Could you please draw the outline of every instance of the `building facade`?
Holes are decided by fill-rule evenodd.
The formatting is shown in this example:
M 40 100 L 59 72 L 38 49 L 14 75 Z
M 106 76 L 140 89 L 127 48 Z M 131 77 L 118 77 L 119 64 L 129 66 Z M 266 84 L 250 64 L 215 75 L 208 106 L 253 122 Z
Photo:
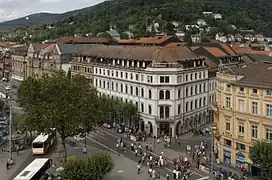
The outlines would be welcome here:
M 214 115 L 214 121 L 216 125 L 215 139 L 214 142 L 215 151 L 218 156 L 218 158 L 222 163 L 239 168 L 243 167 L 254 175 L 260 174 L 260 170 L 250 161 L 250 153 L 255 141 L 264 139 L 270 141 L 272 140 L 272 78 L 272 64 L 251 64 L 245 66 L 227 69 L 217 73 L 217 82 L 216 103 L 213 107 Z
M 154 136 L 159 136 L 162 132 L 174 136 L 181 133 L 198 127 L 207 121 L 209 109 L 208 102 L 209 87 L 208 86 L 208 71 L 203 58 L 199 57 L 187 47 L 167 47 L 145 46 L 123 46 L 117 45 L 113 46 L 97 45 L 93 45 L 89 50 L 84 52 L 72 61 L 72 72 L 75 73 L 85 74 L 91 78 L 94 85 L 100 93 L 126 101 L 131 101 L 137 106 L 142 118 L 141 129 Z M 129 127 L 133 127 L 133 122 L 121 122 Z

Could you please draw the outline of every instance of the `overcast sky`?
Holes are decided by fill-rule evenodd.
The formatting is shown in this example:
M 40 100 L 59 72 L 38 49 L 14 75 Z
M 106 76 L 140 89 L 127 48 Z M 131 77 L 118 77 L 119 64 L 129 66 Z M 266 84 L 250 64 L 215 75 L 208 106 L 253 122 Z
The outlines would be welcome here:
M 14 19 L 21 17 L 23 17 L 34 13 L 45 12 L 56 13 L 60 13 L 68 11 L 82 8 L 94 5 L 104 1 L 105 0 L 0 0 L 0 22 L 1 22 Z

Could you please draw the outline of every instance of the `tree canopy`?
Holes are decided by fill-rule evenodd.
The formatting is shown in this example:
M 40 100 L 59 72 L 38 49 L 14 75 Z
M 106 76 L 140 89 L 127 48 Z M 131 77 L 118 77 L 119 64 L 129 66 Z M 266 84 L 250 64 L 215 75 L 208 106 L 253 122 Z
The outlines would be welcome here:
M 27 40 L 34 42 L 57 37 L 78 34 L 78 33 L 84 35 L 88 33 L 95 35 L 100 32 L 104 32 L 110 28 L 110 25 L 114 25 L 119 32 L 123 32 L 127 30 L 129 25 L 135 25 L 135 29 L 133 30 L 136 36 L 143 36 L 152 35 L 152 33 L 146 33 L 146 25 L 151 25 L 152 22 L 158 22 L 163 29 L 160 30 L 172 33 L 172 27 L 168 24 L 173 21 L 177 21 L 181 24 L 195 24 L 198 19 L 205 19 L 210 27 L 218 27 L 218 30 L 227 33 L 231 33 L 233 30 L 230 25 L 234 24 L 237 28 L 254 30 L 258 33 L 263 33 L 267 35 L 272 35 L 271 31 L 272 25 L 272 0 L 212 0 L 214 1 L 206 0 L 199 1 L 197 0 L 148 0 L 114 0 L 110 1 L 106 1 L 97 5 L 79 10 L 68 17 L 63 18 L 57 22 L 50 24 L 51 29 L 44 25 L 39 25 L 26 28 L 20 28 L 15 31 L 16 35 L 6 36 L 6 38 L 13 38 L 19 40 L 24 37 Z M 210 11 L 214 13 L 219 13 L 223 15 L 223 20 L 216 20 L 211 16 L 205 17 L 202 13 L 206 11 Z M 25 37 L 26 32 L 26 30 L 31 37 Z
M 108 153 L 98 152 L 100 153 L 95 153 L 90 155 L 86 158 L 85 159 L 81 159 L 74 157 L 69 157 L 63 167 L 64 167 L 64 172 L 63 170 L 62 176 L 64 180 L 102 180 L 104 176 L 112 170 L 114 166 L 114 162 L 112 159 L 111 155 L 107 154 Z
M 49 132 L 51 128 L 55 128 L 59 134 L 65 151 L 65 157 L 67 157 L 65 142 L 65 138 L 78 134 L 84 125 L 84 129 L 90 129 L 88 126 L 102 123 L 99 118 L 100 108 L 96 90 L 90 84 L 87 79 L 82 76 L 76 75 L 71 77 L 70 75 L 62 71 L 58 71 L 49 76 L 50 75 L 45 75 L 38 79 L 35 79 L 30 77 L 23 81 L 20 86 L 18 92 L 18 100 L 20 105 L 24 110 L 25 114 L 24 115 L 25 122 L 29 124 L 27 127 L 31 127 L 40 132 Z
M 250 158 L 254 164 L 260 166 L 261 169 L 265 171 L 269 174 L 269 170 L 270 171 L 272 172 L 272 144 L 266 141 L 257 141 L 253 147 L 252 151 L 250 153 Z

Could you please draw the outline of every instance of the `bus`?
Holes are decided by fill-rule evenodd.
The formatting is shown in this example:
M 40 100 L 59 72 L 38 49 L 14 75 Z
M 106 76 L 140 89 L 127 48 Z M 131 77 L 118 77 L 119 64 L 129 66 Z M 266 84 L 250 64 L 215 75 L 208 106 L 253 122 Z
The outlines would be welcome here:
M 32 154 L 35 155 L 43 155 L 47 153 L 49 149 L 53 146 L 56 140 L 56 130 L 54 127 L 51 132 L 47 134 L 42 133 L 36 137 L 32 143 Z
M 21 172 L 12 180 L 45 180 L 49 178 L 49 174 L 46 172 L 52 165 L 52 160 L 48 158 L 36 158 Z

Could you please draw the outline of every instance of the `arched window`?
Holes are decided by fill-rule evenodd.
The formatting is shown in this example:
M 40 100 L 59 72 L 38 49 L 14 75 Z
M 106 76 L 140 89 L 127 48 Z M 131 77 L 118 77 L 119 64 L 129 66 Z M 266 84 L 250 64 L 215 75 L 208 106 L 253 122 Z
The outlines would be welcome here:
M 190 101 L 190 110 L 193 110 L 193 101 Z
M 199 93 L 198 92 L 198 85 L 196 85 L 195 88 L 195 94 Z
M 138 111 L 138 102 L 136 102 L 135 105 Z
M 150 89 L 148 92 L 148 96 L 151 100 L 152 98 L 152 93 Z
M 162 106 L 160 106 L 160 118 L 164 118 L 164 107 Z
M 116 83 L 116 88 L 115 86 L 117 93 L 118 91 L 118 83 Z
M 144 97 L 144 90 L 145 89 L 141 88 L 141 96 Z
M 102 82 L 103 81 L 99 80 L 99 87 L 102 87 Z
M 164 92 L 165 91 L 161 90 L 159 92 L 159 99 L 164 99 Z
M 189 102 L 186 102 L 185 111 L 185 112 L 189 112 L 188 111 Z
M 136 89 L 136 95 L 137 97 L 139 92 L 137 91 L 139 91 L 137 86 Z
M 121 84 L 120 90 L 121 88 L 121 93 L 123 93 L 123 84 Z
M 169 106 L 166 106 L 165 109 L 165 118 L 169 118 L 169 112 L 170 114 L 169 110 Z
M 179 88 L 178 93 L 178 99 L 182 98 L 181 97 L 181 90 Z
M 191 90 L 190 94 L 192 97 L 193 93 L 193 86 L 191 86 Z
M 188 96 L 188 88 L 186 88 L 185 95 L 187 98 Z
M 114 90 L 114 83 L 112 82 L 111 86 L 111 90 Z
M 168 90 L 166 90 L 165 94 L 165 98 L 168 99 L 170 99 L 170 91 Z
M 131 85 L 130 90 L 130 94 L 133 95 L 133 87 Z
M 128 88 L 126 84 L 125 89 L 125 93 L 128 93 Z

